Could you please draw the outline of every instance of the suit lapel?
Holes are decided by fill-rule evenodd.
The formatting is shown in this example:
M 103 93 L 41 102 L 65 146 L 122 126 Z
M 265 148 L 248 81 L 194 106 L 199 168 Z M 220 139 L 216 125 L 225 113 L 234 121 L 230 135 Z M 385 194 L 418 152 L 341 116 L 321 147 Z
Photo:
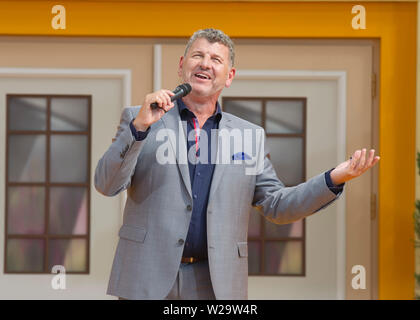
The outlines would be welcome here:
M 167 130 L 170 131 L 175 132 L 176 137 L 176 141 L 170 138 L 170 144 L 176 156 L 176 161 L 184 183 L 189 194 L 192 198 L 191 183 L 189 172 L 186 141 L 187 131 L 187 126 L 185 122 L 182 122 L 180 117 L 177 103 L 175 101 L 175 106 L 161 118 Z M 216 163 L 210 189 L 210 193 L 209 198 L 215 192 L 223 176 L 226 165 L 221 164 L 217 164 L 215 159 L 219 159 L 220 154 L 222 151 L 222 146 L 217 138 L 217 150 L 216 154 L 212 149 L 211 158 L 212 163 Z M 225 113 L 222 113 L 222 117 L 219 123 L 219 131 L 224 129 L 227 130 L 231 130 L 232 126 L 231 121 Z M 168 132 L 168 137 L 174 136 L 169 133 Z
M 217 138 L 217 153 L 213 157 L 214 152 L 212 150 L 212 163 L 216 163 L 214 170 L 213 177 L 211 185 L 209 197 L 209 201 L 213 194 L 216 190 L 223 176 L 224 171 L 226 167 L 226 164 L 217 164 L 215 159 L 219 159 L 218 163 L 219 161 L 220 163 L 220 155 L 222 151 L 222 144 L 219 143 L 221 139 Z M 232 126 L 231 121 L 225 113 L 222 113 L 222 117 L 219 123 L 219 130 L 218 134 L 222 129 L 228 130 L 232 129 Z
M 166 128 L 169 132 L 168 133 L 169 140 L 175 155 L 178 167 L 183 180 L 190 197 L 192 197 L 191 184 L 189 173 L 188 161 L 187 155 L 186 134 L 187 130 L 186 123 L 181 121 L 178 105 L 175 100 L 175 106 L 170 110 L 161 118 Z M 170 137 L 174 137 L 170 132 L 174 132 L 177 140 L 173 141 Z

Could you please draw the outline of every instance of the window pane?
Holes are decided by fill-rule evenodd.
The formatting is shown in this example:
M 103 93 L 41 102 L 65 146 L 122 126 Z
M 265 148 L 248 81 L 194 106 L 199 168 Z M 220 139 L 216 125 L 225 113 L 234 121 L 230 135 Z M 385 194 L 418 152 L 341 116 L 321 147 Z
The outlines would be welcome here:
M 54 265 L 64 265 L 66 272 L 82 272 L 87 271 L 87 263 L 86 259 L 87 245 L 87 241 L 84 239 L 49 239 L 49 270 L 51 270 Z
M 50 187 L 50 203 L 49 230 L 50 234 L 83 235 L 87 233 L 87 192 L 86 188 L 66 187 Z
M 51 130 L 72 131 L 86 131 L 88 128 L 89 115 L 88 112 L 88 98 L 51 98 Z
M 261 251 L 260 246 L 260 242 L 254 241 L 249 241 L 248 244 L 248 268 L 249 274 L 258 274 L 261 272 L 260 267 Z
M 51 135 L 51 163 L 50 180 L 53 182 L 87 182 L 87 142 L 88 144 L 87 136 L 83 135 Z
M 44 187 L 8 187 L 8 234 L 40 234 L 44 233 L 45 201 L 45 191 Z
M 274 238 L 295 237 L 302 237 L 303 233 L 303 219 L 290 224 L 278 225 L 264 219 L 265 223 L 265 232 L 266 238 Z
M 9 143 L 8 147 L 9 151 L 8 156 L 8 166 L 9 182 L 45 182 L 46 137 L 43 135 L 10 135 L 8 142 Z
M 241 118 L 251 122 L 258 125 L 262 126 L 262 120 L 261 116 L 262 110 L 262 105 L 261 101 L 257 100 L 224 100 L 223 110 L 227 112 L 231 113 Z
M 266 102 L 266 127 L 267 133 L 303 133 L 303 101 L 299 100 L 272 100 Z
M 9 101 L 9 126 L 10 130 L 46 130 L 46 118 L 47 98 L 16 97 L 12 97 Z
M 302 242 L 298 241 L 283 241 L 279 242 L 265 242 L 265 274 L 303 274 L 303 252 Z
M 303 160 L 303 144 L 301 138 L 278 138 L 268 137 L 267 142 L 270 152 L 270 159 L 279 178 L 286 186 L 294 186 L 304 181 L 302 164 Z
M 7 272 L 43 272 L 44 246 L 44 241 L 41 239 L 8 239 L 7 242 L 7 267 L 6 265 Z
M 249 222 L 248 237 L 258 237 L 260 236 L 261 222 L 261 218 L 262 218 L 258 210 L 259 209 L 253 208 L 250 214 Z

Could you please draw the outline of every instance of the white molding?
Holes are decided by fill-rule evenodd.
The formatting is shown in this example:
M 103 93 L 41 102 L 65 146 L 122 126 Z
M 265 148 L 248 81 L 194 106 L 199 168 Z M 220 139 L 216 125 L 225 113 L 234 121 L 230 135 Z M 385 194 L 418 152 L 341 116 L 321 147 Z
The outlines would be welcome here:
M 153 66 L 154 64 L 153 73 L 153 91 L 157 91 L 161 89 L 162 87 L 162 45 L 160 44 L 156 44 L 154 45 L 153 56 Z
M 346 78 L 346 71 L 328 71 L 306 70 L 253 70 L 248 70 L 245 69 L 241 70 L 236 70 L 235 79 L 240 78 L 240 79 L 249 78 L 259 78 L 257 79 L 266 78 L 270 78 L 286 80 L 293 79 L 309 79 L 311 80 L 324 79 L 322 80 L 329 79 L 337 80 L 343 77 Z
M 6 68 L 0 67 L 0 76 L 9 76 L 13 77 L 20 76 L 55 77 L 60 77 L 67 78 L 71 77 L 84 78 L 97 78 L 102 77 L 123 79 L 123 105 L 122 107 L 131 105 L 131 69 L 96 69 L 64 68 Z
M 338 163 L 344 162 L 347 158 L 346 151 L 346 98 L 347 75 L 346 71 L 328 71 L 306 70 L 236 70 L 235 79 L 252 79 L 259 80 L 263 79 L 284 80 L 333 80 L 337 81 L 337 155 Z M 346 298 L 346 215 L 345 210 L 346 198 L 345 191 L 342 195 L 342 200 L 336 203 L 338 212 L 337 223 L 337 299 L 341 300 Z

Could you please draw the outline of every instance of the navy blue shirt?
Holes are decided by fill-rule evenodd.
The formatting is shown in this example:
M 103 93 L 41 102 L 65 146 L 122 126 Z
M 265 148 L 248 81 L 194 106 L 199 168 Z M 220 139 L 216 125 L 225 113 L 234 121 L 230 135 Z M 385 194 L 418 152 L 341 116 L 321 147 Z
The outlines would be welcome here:
M 211 183 L 215 165 L 211 163 L 212 129 L 218 129 L 220 120 L 222 116 L 221 109 L 217 101 L 214 114 L 207 119 L 200 130 L 198 121 L 193 112 L 188 109 L 180 98 L 178 104 L 181 120 L 187 122 L 187 142 L 188 154 L 192 161 L 188 160 L 193 200 L 193 208 L 191 220 L 186 241 L 185 243 L 183 257 L 207 258 L 207 234 L 206 215 Z M 204 138 L 202 143 L 199 138 L 204 130 L 207 137 L 207 153 L 200 154 L 201 150 L 199 146 L 206 142 Z M 194 160 L 194 154 L 197 156 Z
M 203 161 L 203 157 L 200 158 L 200 142 L 198 134 L 198 122 L 193 112 L 190 111 L 180 98 L 177 102 L 181 119 L 187 122 L 187 139 L 188 157 L 194 158 L 195 153 L 201 161 L 188 161 L 193 201 L 193 210 L 183 254 L 184 257 L 207 258 L 207 236 L 206 215 L 210 189 L 215 165 L 211 163 L 211 129 L 218 129 L 220 120 L 222 116 L 220 105 L 216 102 L 216 109 L 214 114 L 207 119 L 200 131 L 205 130 L 208 138 L 208 157 L 207 161 Z M 330 175 L 332 169 L 324 173 L 326 181 L 329 188 L 333 193 L 337 194 L 343 190 L 344 184 L 337 186 L 332 183 Z M 150 130 L 150 126 L 145 132 L 137 132 L 132 122 L 130 122 L 130 128 L 133 135 L 137 141 L 144 140 Z M 198 142 L 198 147 L 195 143 Z

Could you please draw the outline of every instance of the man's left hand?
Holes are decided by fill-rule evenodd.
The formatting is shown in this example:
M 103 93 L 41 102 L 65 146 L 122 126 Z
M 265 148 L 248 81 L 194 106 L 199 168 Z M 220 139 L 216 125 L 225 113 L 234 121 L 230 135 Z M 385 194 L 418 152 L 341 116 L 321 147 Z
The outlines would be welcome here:
M 372 148 L 367 156 L 367 149 L 365 149 L 355 151 L 352 157 L 348 160 L 340 164 L 332 170 L 330 174 L 332 182 L 336 185 L 339 185 L 343 183 L 359 176 L 372 167 L 379 161 L 380 157 L 374 155 L 376 151 Z

